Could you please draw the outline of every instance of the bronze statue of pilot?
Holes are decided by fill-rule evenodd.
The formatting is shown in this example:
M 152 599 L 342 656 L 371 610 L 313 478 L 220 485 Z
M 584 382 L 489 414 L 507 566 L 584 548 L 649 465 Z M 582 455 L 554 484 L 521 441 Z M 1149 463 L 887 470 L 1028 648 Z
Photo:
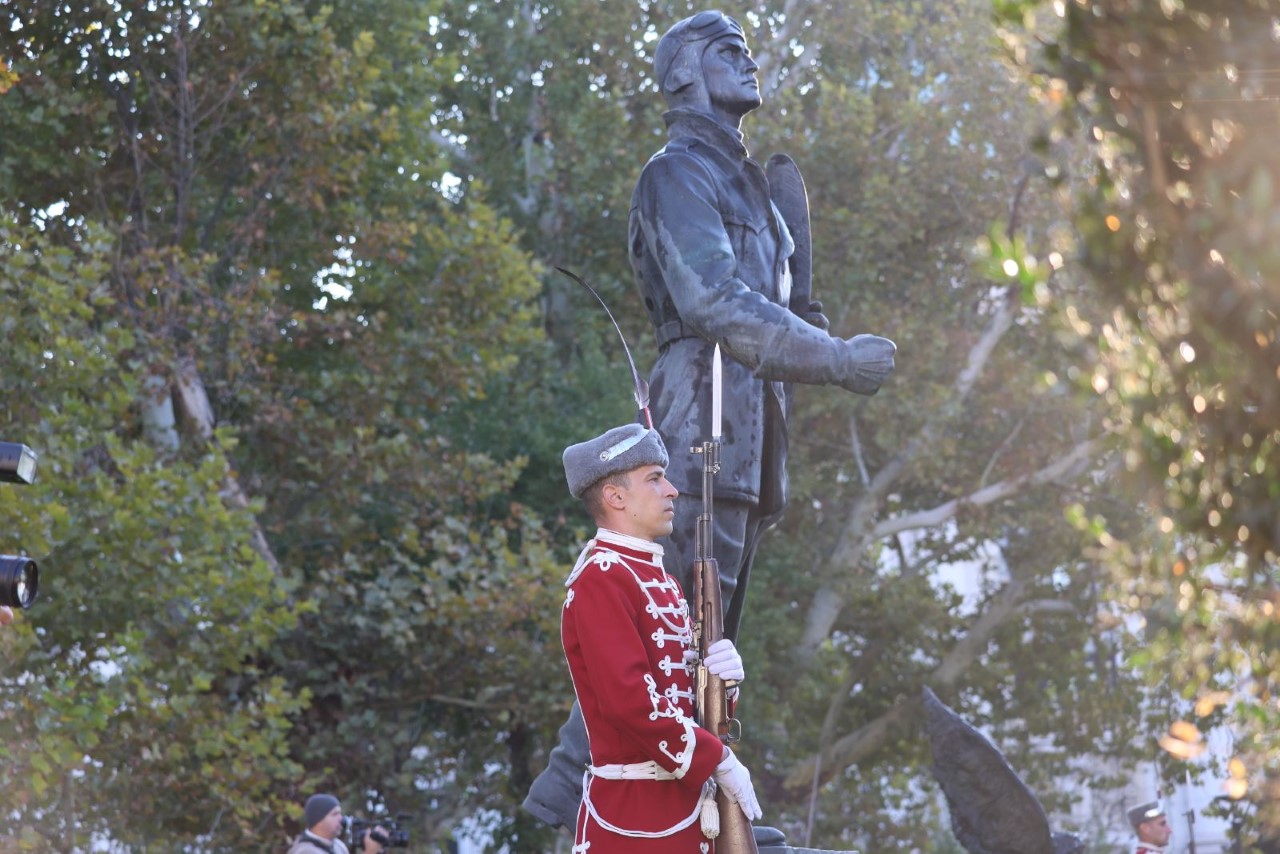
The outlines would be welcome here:
M 895 344 L 886 338 L 865 334 L 846 339 L 831 335 L 820 304 L 811 300 L 807 251 L 807 209 L 787 220 L 774 201 L 780 187 L 771 188 L 766 170 L 749 156 L 740 127 L 742 118 L 762 104 L 756 71 L 741 25 L 721 12 L 704 11 L 676 23 L 657 44 L 654 73 L 667 105 L 668 143 L 645 164 L 634 192 L 629 217 L 629 255 L 638 287 L 655 332 L 659 353 L 650 378 L 651 405 L 657 430 L 672 453 L 667 475 L 679 491 L 674 530 L 666 544 L 664 564 L 686 590 L 691 590 L 695 523 L 701 508 L 702 460 L 681 452 L 711 436 L 711 361 L 717 342 L 728 356 L 723 369 L 723 436 L 716 488 L 712 552 L 719 564 L 725 609 L 725 637 L 737 638 L 750 568 L 762 533 L 778 520 L 787 500 L 787 422 L 793 382 L 836 385 L 863 396 L 875 393 L 894 366 Z M 532 785 L 524 808 L 548 823 L 571 826 L 580 800 L 582 770 L 588 759 L 580 711 L 575 707 L 545 770 Z M 780 172 L 792 200 L 801 178 Z

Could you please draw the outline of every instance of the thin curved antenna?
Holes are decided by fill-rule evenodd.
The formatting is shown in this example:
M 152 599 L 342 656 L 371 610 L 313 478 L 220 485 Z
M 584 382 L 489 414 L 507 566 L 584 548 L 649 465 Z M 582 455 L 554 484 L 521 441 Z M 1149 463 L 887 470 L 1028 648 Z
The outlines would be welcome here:
M 568 269 L 557 266 L 556 270 L 572 279 L 593 295 L 602 307 L 612 323 L 622 344 L 626 358 L 628 362 L 634 383 L 634 398 L 639 411 L 643 414 L 647 428 L 652 429 L 653 423 L 649 408 L 649 390 L 647 382 L 641 378 L 636 368 L 631 352 L 624 335 L 620 327 L 609 308 L 599 293 L 580 277 Z

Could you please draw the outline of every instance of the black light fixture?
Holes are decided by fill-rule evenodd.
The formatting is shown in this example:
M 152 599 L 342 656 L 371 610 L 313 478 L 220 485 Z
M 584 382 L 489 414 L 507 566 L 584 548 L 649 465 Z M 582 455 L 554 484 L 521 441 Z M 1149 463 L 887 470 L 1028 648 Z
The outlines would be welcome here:
M 25 609 L 33 605 L 38 593 L 38 567 L 35 561 L 29 558 L 20 556 L 0 555 L 0 606 L 14 607 Z
M 35 479 L 37 456 L 33 450 L 24 444 L 8 442 L 0 442 L 0 481 L 30 485 Z
M 35 601 L 38 591 L 38 567 L 35 561 L 25 556 L 0 555 L 0 606 L 27 608 Z M 20 443 L 0 442 L 0 481 L 28 485 L 34 483 L 36 475 L 37 455 L 30 447 Z

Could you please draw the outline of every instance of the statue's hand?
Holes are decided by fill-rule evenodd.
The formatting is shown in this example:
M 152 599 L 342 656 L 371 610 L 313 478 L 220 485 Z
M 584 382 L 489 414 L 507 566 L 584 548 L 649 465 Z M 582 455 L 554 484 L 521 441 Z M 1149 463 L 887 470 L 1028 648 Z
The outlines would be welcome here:
M 864 395 L 874 395 L 895 366 L 896 345 L 890 339 L 868 334 L 860 334 L 844 341 L 841 350 L 841 379 L 838 384 L 849 391 Z
M 824 331 L 828 330 L 830 326 L 830 321 L 823 312 L 823 306 L 822 301 L 810 301 L 808 310 L 800 314 L 801 318 L 811 325 Z

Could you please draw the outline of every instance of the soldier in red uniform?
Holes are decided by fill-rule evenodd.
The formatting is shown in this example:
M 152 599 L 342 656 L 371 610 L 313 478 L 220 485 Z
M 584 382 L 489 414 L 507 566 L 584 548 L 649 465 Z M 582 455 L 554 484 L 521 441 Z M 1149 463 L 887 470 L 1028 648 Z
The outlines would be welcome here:
M 566 583 L 568 589 L 562 613 L 562 641 L 587 731 L 590 756 L 575 828 L 574 854 L 704 854 L 713 850 L 702 826 L 704 803 L 714 815 L 714 786 L 721 786 L 752 821 L 761 815 L 748 771 L 713 733 L 695 724 L 692 626 L 683 590 L 663 566 L 663 548 L 653 541 L 671 532 L 677 491 L 664 476 L 669 457 L 657 431 L 632 423 L 566 449 L 563 460 L 571 495 L 582 500 L 599 528 L 578 559 Z M 710 673 L 732 683 L 744 679 L 742 660 L 731 641 L 725 638 L 711 647 L 704 663 Z
M 1138 837 L 1138 845 L 1135 854 L 1165 854 L 1172 832 L 1165 810 L 1158 800 L 1131 808 L 1127 814 L 1130 823 Z

